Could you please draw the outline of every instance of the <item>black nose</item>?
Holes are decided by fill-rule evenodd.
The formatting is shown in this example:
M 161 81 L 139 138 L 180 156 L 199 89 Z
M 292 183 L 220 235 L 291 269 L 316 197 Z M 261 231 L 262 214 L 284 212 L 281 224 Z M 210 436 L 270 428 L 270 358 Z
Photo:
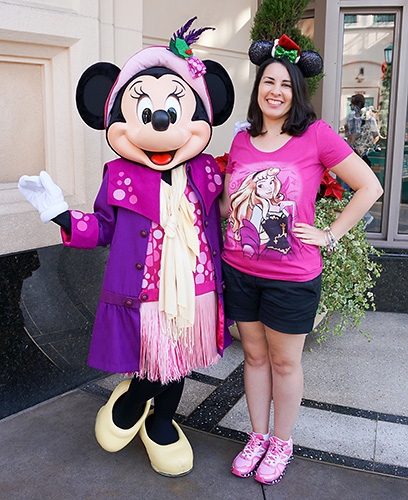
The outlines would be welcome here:
M 164 110 L 157 110 L 153 113 L 152 118 L 152 124 L 153 128 L 157 131 L 164 131 L 168 129 L 170 122 L 170 118 L 168 113 Z

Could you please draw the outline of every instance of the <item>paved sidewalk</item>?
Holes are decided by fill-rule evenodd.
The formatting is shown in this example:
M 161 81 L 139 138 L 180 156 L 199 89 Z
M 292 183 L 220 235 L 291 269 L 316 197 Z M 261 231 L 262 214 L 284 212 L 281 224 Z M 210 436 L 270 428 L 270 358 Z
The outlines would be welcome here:
M 368 312 L 361 326 L 371 334 L 370 342 L 359 332 L 347 328 L 341 337 L 331 337 L 320 346 L 313 335 L 308 337 L 303 358 L 305 377 L 304 399 L 293 433 L 296 455 L 363 470 L 388 474 L 408 478 L 408 339 L 408 314 Z M 209 370 L 200 370 L 187 380 L 182 399 L 178 409 L 179 421 L 192 428 L 243 442 L 251 428 L 243 384 L 243 353 L 240 341 L 235 341 L 226 351 L 223 359 Z M 117 374 L 88 385 L 88 390 L 108 396 L 121 379 Z M 273 422 L 273 407 L 270 414 Z
M 243 385 L 243 354 L 240 342 L 236 341 L 226 350 L 224 358 L 212 369 L 195 372 L 187 379 L 184 393 L 178 409 L 177 419 L 183 426 L 193 446 L 195 457 L 195 468 L 189 475 L 176 479 L 163 478 L 151 469 L 144 447 L 138 437 L 125 449 L 115 454 L 110 454 L 101 449 L 94 438 L 93 429 L 96 414 L 122 377 L 117 375 L 103 377 L 38 405 L 0 420 L 0 477 L 1 497 L 8 500 L 123 499 L 254 499 L 404 500 L 408 498 L 408 314 L 368 312 L 362 326 L 372 334 L 370 342 L 358 332 L 347 330 L 341 338 L 331 337 L 321 347 L 313 336 L 308 337 L 304 354 L 305 387 L 303 404 L 293 434 L 295 445 L 295 458 L 282 482 L 273 486 L 264 487 L 253 480 L 237 478 L 230 473 L 230 464 L 243 445 L 250 426 Z
M 1 497 L 8 500 L 83 500 L 88 499 L 113 500 L 202 500 L 233 499 L 268 500 L 324 500 L 403 500 L 408 498 L 408 481 L 404 479 L 354 470 L 297 457 L 289 466 L 286 475 L 280 483 L 272 486 L 264 486 L 256 482 L 253 478 L 243 479 L 236 477 L 229 472 L 230 463 L 241 448 L 241 443 L 190 429 L 185 429 L 194 449 L 195 459 L 194 469 L 189 475 L 179 478 L 167 478 L 156 474 L 150 466 L 144 447 L 138 437 L 124 449 L 114 454 L 107 453 L 98 446 L 93 434 L 93 424 L 96 412 L 103 402 L 103 396 L 96 396 L 82 390 L 76 390 L 0 421 L 0 473 Z

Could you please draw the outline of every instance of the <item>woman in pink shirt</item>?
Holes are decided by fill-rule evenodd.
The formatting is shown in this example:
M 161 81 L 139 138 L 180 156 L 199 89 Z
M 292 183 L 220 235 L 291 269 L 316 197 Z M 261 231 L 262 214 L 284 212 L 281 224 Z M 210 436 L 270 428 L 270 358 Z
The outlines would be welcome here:
M 279 40 L 254 42 L 249 51 L 251 61 L 259 66 L 250 100 L 248 115 L 249 126 L 235 137 L 230 151 L 221 206 L 222 216 L 229 218 L 223 257 L 226 315 L 237 322 L 245 357 L 244 374 L 246 394 L 252 426 L 249 442 L 233 461 L 232 472 L 242 478 L 255 474 L 255 479 L 266 485 L 280 481 L 293 455 L 292 430 L 298 414 L 303 390 L 303 375 L 301 360 L 306 335 L 311 331 L 320 296 L 322 262 L 319 247 L 327 247 L 329 252 L 335 249 L 337 241 L 360 220 L 382 193 L 382 188 L 372 171 L 324 121 L 318 121 L 309 100 L 306 78 L 320 73 L 323 65 L 320 56 L 314 51 L 300 52 L 300 48 L 284 35 Z M 326 169 L 330 169 L 356 191 L 348 205 L 331 227 L 323 230 L 314 227 L 314 206 L 321 178 Z M 269 431 L 269 417 L 272 398 L 274 405 L 273 431 Z

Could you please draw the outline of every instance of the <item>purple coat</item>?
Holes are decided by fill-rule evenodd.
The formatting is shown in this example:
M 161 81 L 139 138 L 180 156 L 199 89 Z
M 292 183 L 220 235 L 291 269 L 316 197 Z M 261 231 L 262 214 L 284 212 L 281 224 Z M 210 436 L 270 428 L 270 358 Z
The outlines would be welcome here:
M 98 245 L 111 245 L 100 299 L 95 320 L 88 362 L 90 366 L 104 371 L 121 373 L 138 371 L 140 358 L 140 303 L 149 299 L 147 293 L 141 291 L 148 240 L 152 220 L 160 224 L 160 189 L 161 173 L 121 158 L 106 164 L 102 185 L 96 199 L 93 214 L 84 214 L 78 211 L 71 211 L 72 232 L 70 236 L 62 231 L 64 245 L 80 248 L 93 248 Z M 219 168 L 212 156 L 202 154 L 187 163 L 187 178 L 202 207 L 204 231 L 211 251 L 216 280 L 216 289 L 219 301 L 218 323 L 216 335 L 219 355 L 232 342 L 224 315 L 223 288 L 221 261 L 222 238 L 219 209 L 217 198 L 223 188 Z

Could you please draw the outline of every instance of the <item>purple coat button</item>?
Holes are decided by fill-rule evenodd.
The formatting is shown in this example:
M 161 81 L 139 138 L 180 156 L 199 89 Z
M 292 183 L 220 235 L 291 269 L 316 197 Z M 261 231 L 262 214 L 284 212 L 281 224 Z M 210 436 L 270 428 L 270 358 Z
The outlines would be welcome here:
M 125 303 L 125 306 L 129 307 L 133 306 L 134 302 L 132 299 L 128 298 L 127 300 L 126 298 L 124 305 Z
M 137 270 L 143 270 L 144 267 L 142 263 L 138 262 L 135 266 Z
M 140 234 L 142 238 L 146 238 L 148 236 L 148 232 L 145 230 L 141 230 Z

